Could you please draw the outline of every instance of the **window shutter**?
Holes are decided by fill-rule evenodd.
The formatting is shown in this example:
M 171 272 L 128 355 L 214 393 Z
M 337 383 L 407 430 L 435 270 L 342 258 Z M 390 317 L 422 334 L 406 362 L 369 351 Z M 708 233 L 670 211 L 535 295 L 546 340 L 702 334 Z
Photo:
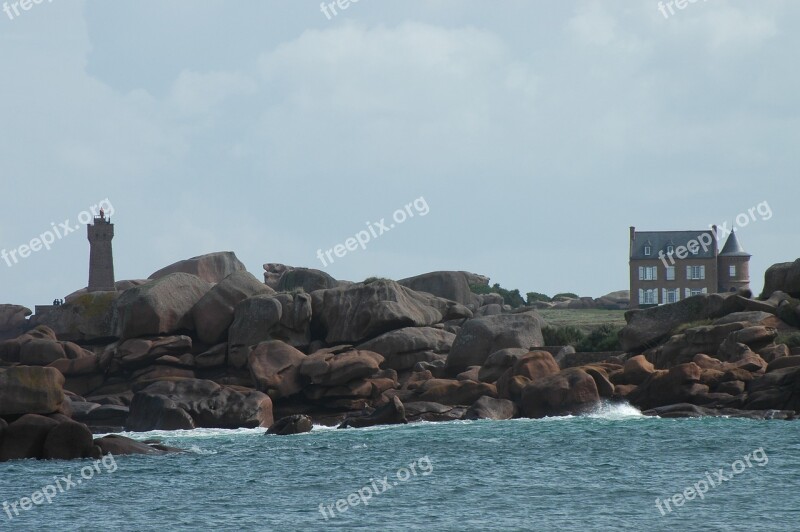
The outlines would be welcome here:
M 687 265 L 686 268 L 686 278 L 687 280 L 693 278 L 691 277 L 692 273 L 692 269 L 690 265 Z
M 667 290 L 666 288 L 662 288 L 662 303 L 666 303 L 668 302 L 667 295 Z
M 638 291 L 639 293 L 639 303 L 642 304 L 644 303 L 644 290 L 640 288 Z
M 685 297 L 687 298 L 691 296 L 691 293 L 690 288 L 685 288 Z
M 706 266 L 702 265 L 700 267 L 700 277 L 701 279 L 705 279 L 705 267 Z
M 654 266 L 653 268 L 652 266 L 653 280 L 657 280 L 658 278 L 657 274 L 658 268 L 659 267 Z
M 639 269 L 639 280 L 644 280 L 644 267 L 640 266 Z
M 708 289 L 707 288 L 703 288 L 702 291 L 703 294 L 707 294 L 708 293 Z

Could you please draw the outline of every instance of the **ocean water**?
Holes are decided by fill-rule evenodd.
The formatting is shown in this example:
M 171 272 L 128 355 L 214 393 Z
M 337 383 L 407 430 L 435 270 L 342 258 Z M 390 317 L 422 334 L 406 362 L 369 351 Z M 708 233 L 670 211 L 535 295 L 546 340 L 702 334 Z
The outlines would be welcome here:
M 0 530 L 160 531 L 165 530 L 519 530 L 800 530 L 800 423 L 713 418 L 698 419 L 663 419 L 644 417 L 630 406 L 608 406 L 586 416 L 529 420 L 428 423 L 345 430 L 316 427 L 312 433 L 287 437 L 265 436 L 262 429 L 129 433 L 136 439 L 158 438 L 189 452 L 155 457 L 118 457 L 95 464 L 91 461 L 23 461 L 0 464 L 0 499 L 9 505 L 0 515 Z M 22 510 L 19 500 L 43 489 L 52 496 Z

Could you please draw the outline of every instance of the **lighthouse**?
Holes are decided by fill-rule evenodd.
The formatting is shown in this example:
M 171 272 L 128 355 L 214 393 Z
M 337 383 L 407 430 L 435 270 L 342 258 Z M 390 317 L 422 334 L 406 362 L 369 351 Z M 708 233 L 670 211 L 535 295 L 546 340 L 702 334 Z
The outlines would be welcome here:
M 88 292 L 100 291 L 115 291 L 115 282 L 112 247 L 112 241 L 114 234 L 114 226 L 106 216 L 103 209 L 100 209 L 99 216 L 95 216 L 91 225 L 87 225 L 88 237 L 90 244 L 90 256 Z

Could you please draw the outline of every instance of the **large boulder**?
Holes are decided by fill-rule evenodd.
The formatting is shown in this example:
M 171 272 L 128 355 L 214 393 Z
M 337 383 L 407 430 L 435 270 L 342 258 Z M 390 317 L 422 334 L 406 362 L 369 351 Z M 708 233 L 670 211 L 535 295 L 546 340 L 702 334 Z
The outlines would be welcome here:
M 312 313 L 311 296 L 305 293 L 281 293 L 272 295 L 263 294 L 242 300 L 235 308 L 233 321 L 230 327 L 228 340 L 229 360 L 234 367 L 241 367 L 245 364 L 249 347 L 268 340 L 280 340 L 295 347 L 306 347 L 310 342 L 310 326 Z
M 454 373 L 460 373 L 470 366 L 482 366 L 490 354 L 502 349 L 511 348 L 519 348 L 530 349 L 544 345 L 542 333 L 543 320 L 535 310 L 522 313 L 495 315 L 471 319 L 466 321 L 458 333 L 448 356 L 447 361 L 447 368 Z
M 126 369 L 137 369 L 152 365 L 155 361 L 164 356 L 180 356 L 190 352 L 192 347 L 192 341 L 191 337 L 183 335 L 147 339 L 141 338 L 135 338 L 121 342 L 112 353 L 115 361 L 122 367 Z
M 120 456 L 127 455 L 159 455 L 168 452 L 174 452 L 178 451 L 158 444 L 140 442 L 120 435 L 113 434 L 100 438 L 94 440 L 95 445 L 99 447 L 104 455 Z
M 309 293 L 318 290 L 336 288 L 341 283 L 328 274 L 320 270 L 307 268 L 289 268 L 281 274 L 274 286 L 276 291 L 280 292 L 303 291 Z
M 744 310 L 742 302 L 735 295 L 723 294 L 705 294 L 690 297 L 673 304 L 657 306 L 646 309 L 637 309 L 626 311 L 625 316 L 627 324 L 620 333 L 620 337 L 622 349 L 627 352 L 642 351 L 655 346 L 670 336 L 678 325 L 701 320 L 719 318 L 729 313 Z M 725 302 L 729 297 L 731 302 Z
M 782 291 L 794 297 L 800 298 L 800 258 L 792 262 L 780 263 L 770 266 L 765 273 L 765 281 L 761 296 L 762 300 L 768 298 L 776 291 Z
M 196 276 L 186 273 L 171 273 L 145 284 L 125 291 L 115 302 L 117 317 L 115 331 L 116 336 L 122 338 L 168 334 L 184 330 L 195 330 L 191 312 L 193 307 L 211 288 L 210 284 Z
M 261 294 L 274 294 L 273 290 L 261 282 L 247 271 L 242 270 L 233 273 L 211 288 L 194 306 L 191 313 L 199 338 L 208 345 L 216 344 L 226 339 L 228 329 L 234 318 L 234 310 L 238 303 L 250 297 Z
M 49 414 L 58 411 L 65 399 L 63 390 L 64 376 L 55 368 L 43 367 L 16 366 L 5 369 L 0 369 L 0 416 L 9 416 L 25 414 Z
M 361 283 L 332 289 L 315 291 L 312 295 L 313 301 L 312 329 L 329 344 L 344 343 L 357 344 L 390 331 L 406 327 L 426 327 L 450 319 L 471 317 L 471 312 L 463 305 L 427 294 L 416 292 L 393 281 L 377 280 L 369 283 Z
M 401 424 L 405 424 L 408 422 L 406 417 L 405 408 L 399 397 L 395 396 L 386 404 L 376 409 L 370 414 L 363 416 L 348 417 L 338 428 L 361 428 L 380 425 Z
M 150 275 L 149 279 L 159 279 L 174 273 L 182 273 L 191 274 L 209 283 L 216 283 L 220 282 L 234 272 L 246 270 L 245 266 L 236 256 L 234 252 L 216 252 L 180 261 L 159 270 Z
M 501 420 L 511 419 L 517 415 L 517 407 L 511 400 L 494 398 L 489 396 L 482 396 L 468 409 L 464 415 L 463 419 L 470 420 L 484 419 Z
M 417 391 L 417 396 L 416 401 L 431 402 L 449 405 L 470 405 L 483 396 L 497 397 L 497 390 L 494 385 L 486 383 L 482 383 L 466 380 L 436 379 L 429 379 L 421 384 Z
M 33 313 L 29 308 L 20 305 L 6 304 L 0 304 L 0 340 L 6 338 L 14 336 L 23 329 L 27 322 L 26 318 Z
M 90 458 L 98 458 L 99 454 L 94 445 L 92 434 L 88 427 L 82 423 L 71 421 L 65 421 L 53 427 L 47 434 L 44 444 L 42 457 L 46 459 L 59 459 L 64 460 Z
M 541 378 L 529 383 L 522 391 L 519 407 L 522 416 L 532 418 L 580 414 L 592 409 L 599 403 L 600 398 L 594 378 L 581 368 L 568 368 L 556 374 Z
M 454 301 L 466 306 L 471 305 L 475 305 L 477 300 L 475 294 L 472 293 L 466 273 L 461 271 L 436 271 L 404 279 L 398 281 L 399 284 L 420 292 L 426 292 L 439 297 Z
M 310 432 L 314 426 L 311 418 L 305 415 L 299 414 L 287 416 L 278 420 L 271 426 L 269 428 L 266 434 L 271 435 L 292 435 Z
M 627 395 L 627 399 L 634 405 L 642 410 L 646 410 L 675 403 L 695 403 L 709 392 L 709 386 L 700 383 L 703 370 L 694 361 L 674 366 L 668 370 L 658 370 L 650 374 L 637 388 Z
M 369 351 L 353 350 L 335 354 L 325 350 L 321 350 L 305 357 L 300 366 L 300 375 L 308 383 L 326 386 L 344 385 L 351 381 L 372 376 L 380 370 L 380 365 L 384 359 L 380 354 Z
M 384 356 L 385 360 L 384 367 L 399 371 L 412 369 L 417 362 L 431 362 L 439 359 L 446 355 L 450 350 L 456 335 L 441 329 L 429 327 L 408 327 L 388 332 L 364 343 L 359 345 L 358 349 L 377 352 Z
M 0 444 L 0 462 L 18 459 L 39 459 L 43 457 L 45 444 L 49 432 L 60 424 L 55 419 L 35 414 L 26 414 L 8 425 L 3 434 L 3 438 Z
M 253 348 L 248 357 L 248 368 L 251 374 L 257 390 L 268 394 L 273 399 L 288 397 L 301 391 L 303 386 L 300 371 L 300 367 L 307 357 L 305 354 L 281 341 L 274 340 L 260 343 Z
M 33 323 L 47 326 L 51 328 L 59 339 L 76 342 L 89 342 L 114 339 L 116 335 L 114 324 L 116 299 L 120 296 L 120 292 L 101 292 L 84 293 L 71 298 L 63 305 L 53 307 L 47 312 L 32 318 Z
M 193 428 L 198 427 L 213 428 L 268 427 L 273 424 L 272 403 L 268 395 L 254 390 L 233 386 L 223 386 L 209 380 L 191 379 L 176 379 L 155 382 L 136 392 L 130 406 L 130 413 L 126 429 L 135 431 L 168 430 L 175 428 Z

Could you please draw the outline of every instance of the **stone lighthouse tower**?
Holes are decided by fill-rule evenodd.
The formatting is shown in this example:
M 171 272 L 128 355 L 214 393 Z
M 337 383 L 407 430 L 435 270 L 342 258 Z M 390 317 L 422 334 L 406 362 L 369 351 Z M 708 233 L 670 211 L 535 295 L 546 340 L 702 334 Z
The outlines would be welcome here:
M 101 208 L 99 216 L 95 216 L 92 224 L 87 226 L 90 245 L 90 258 L 88 291 L 115 291 L 115 280 L 113 263 L 112 244 L 114 233 L 114 225 L 110 222 L 110 218 L 106 218 L 104 211 Z

